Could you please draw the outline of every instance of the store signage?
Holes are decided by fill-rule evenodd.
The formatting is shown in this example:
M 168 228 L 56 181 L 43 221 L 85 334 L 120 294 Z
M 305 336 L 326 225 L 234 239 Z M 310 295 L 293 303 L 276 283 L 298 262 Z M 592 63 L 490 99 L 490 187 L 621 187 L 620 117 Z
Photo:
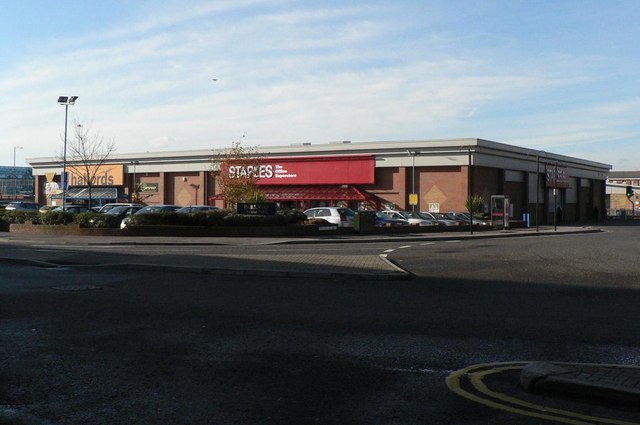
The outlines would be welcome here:
M 229 176 L 233 178 L 240 178 L 250 176 L 256 176 L 258 185 L 335 184 L 373 184 L 375 180 L 375 162 L 373 156 L 342 156 L 340 157 L 331 157 L 260 159 L 257 166 L 229 165 L 228 170 Z
M 570 179 L 568 169 L 565 167 L 547 166 L 545 176 L 547 188 L 566 188 L 570 187 Z
M 138 192 L 147 192 L 145 193 L 152 192 L 158 192 L 159 190 L 159 183 L 139 183 L 138 186 Z
M 108 164 L 110 165 L 89 166 L 77 165 L 67 166 L 67 169 L 69 176 L 68 186 L 88 186 L 87 180 L 90 180 L 92 186 L 119 186 L 123 185 L 124 166 L 121 164 Z
M 271 216 L 276 214 L 276 204 L 271 202 L 266 203 L 237 203 L 237 213 L 245 215 L 260 215 Z

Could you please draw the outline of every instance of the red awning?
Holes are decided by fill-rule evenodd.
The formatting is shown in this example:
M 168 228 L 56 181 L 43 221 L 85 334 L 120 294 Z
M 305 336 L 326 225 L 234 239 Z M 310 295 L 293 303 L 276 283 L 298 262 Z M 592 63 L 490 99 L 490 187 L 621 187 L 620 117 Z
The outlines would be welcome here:
M 346 185 L 292 185 L 288 186 L 268 185 L 258 187 L 269 201 L 308 201 L 319 200 L 342 201 L 364 201 L 368 198 L 354 186 Z M 221 199 L 219 195 L 214 195 L 209 199 Z

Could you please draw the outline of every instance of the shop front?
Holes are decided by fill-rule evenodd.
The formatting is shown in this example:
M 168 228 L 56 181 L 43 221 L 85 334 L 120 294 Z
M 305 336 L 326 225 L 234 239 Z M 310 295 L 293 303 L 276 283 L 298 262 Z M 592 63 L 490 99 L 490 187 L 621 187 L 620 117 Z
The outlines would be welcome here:
M 348 155 L 343 156 L 272 158 L 265 158 L 260 160 L 256 170 L 248 170 L 242 166 L 230 166 L 227 171 L 230 177 L 240 177 L 249 173 L 253 173 L 258 177 L 257 184 L 268 201 L 277 203 L 280 208 L 293 208 L 302 210 L 318 206 L 347 206 L 357 210 L 359 204 L 367 200 L 367 193 L 357 186 L 375 184 L 375 161 L 372 155 Z M 218 193 L 210 197 L 210 201 L 224 207 L 224 201 Z

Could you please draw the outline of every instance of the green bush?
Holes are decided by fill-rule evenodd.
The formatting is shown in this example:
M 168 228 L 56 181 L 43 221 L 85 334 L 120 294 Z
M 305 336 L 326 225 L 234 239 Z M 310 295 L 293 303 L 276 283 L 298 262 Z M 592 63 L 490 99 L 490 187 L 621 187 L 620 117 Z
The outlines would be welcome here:
M 75 217 L 73 217 L 73 221 L 78 224 L 82 227 L 91 228 L 120 228 L 121 219 L 117 216 L 109 214 L 105 214 L 93 212 L 87 212 L 85 213 L 75 214 Z
M 290 224 L 296 224 L 303 223 L 307 221 L 307 217 L 302 211 L 293 209 L 284 209 L 277 212 L 278 215 L 282 215 L 284 217 L 285 223 Z
M 38 211 L 31 211 L 3 210 L 2 215 L 3 221 L 10 223 L 19 224 L 23 224 L 29 221 L 39 225 L 41 217 L 40 218 L 41 213 Z
M 44 213 L 40 213 L 40 224 L 47 225 L 66 225 L 74 222 L 74 215 L 68 212 L 58 211 L 49 211 Z

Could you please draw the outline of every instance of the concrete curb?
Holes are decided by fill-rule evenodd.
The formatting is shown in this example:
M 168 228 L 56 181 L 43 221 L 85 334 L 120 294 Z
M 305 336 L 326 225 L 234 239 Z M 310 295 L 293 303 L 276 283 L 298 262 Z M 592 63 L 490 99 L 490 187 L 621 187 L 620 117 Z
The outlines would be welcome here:
M 383 281 L 406 280 L 411 279 L 413 275 L 386 261 L 397 270 L 393 272 L 384 273 L 334 272 L 336 271 L 321 272 L 290 271 L 282 270 L 246 269 L 220 268 L 216 268 L 193 266 L 157 265 L 153 264 L 129 263 L 65 266 L 72 268 L 112 269 L 116 268 L 133 271 L 139 271 L 152 272 L 165 271 L 185 273 L 206 274 L 213 274 L 231 276 L 249 276 L 272 277 L 321 279 L 348 278 L 362 280 L 379 280 Z
M 617 365 L 600 365 L 536 362 L 531 362 L 522 369 L 520 377 L 520 385 L 527 391 L 538 394 L 558 395 L 567 397 L 591 400 L 599 400 L 632 406 L 636 409 L 640 408 L 640 390 L 639 386 L 640 369 L 632 367 Z

